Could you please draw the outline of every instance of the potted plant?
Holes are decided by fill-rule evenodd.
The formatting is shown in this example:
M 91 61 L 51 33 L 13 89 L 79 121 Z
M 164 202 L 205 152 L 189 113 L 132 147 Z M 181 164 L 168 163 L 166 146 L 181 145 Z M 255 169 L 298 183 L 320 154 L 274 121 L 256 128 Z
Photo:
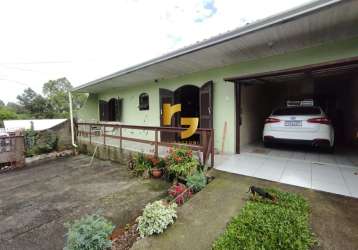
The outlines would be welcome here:
M 148 159 L 152 162 L 151 175 L 155 178 L 160 178 L 162 176 L 163 172 L 163 168 L 165 167 L 165 163 L 164 160 L 154 156 L 153 156 Z
M 152 162 L 142 153 L 138 153 L 134 158 L 134 165 L 133 172 L 138 176 L 143 176 L 144 178 L 148 178 L 151 171 L 152 166 Z

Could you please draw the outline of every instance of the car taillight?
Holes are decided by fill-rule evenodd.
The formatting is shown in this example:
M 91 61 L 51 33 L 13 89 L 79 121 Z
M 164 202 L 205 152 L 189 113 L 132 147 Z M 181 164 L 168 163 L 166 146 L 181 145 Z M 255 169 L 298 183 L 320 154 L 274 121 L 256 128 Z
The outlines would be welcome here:
M 324 117 L 321 117 L 317 118 L 312 118 L 307 120 L 307 122 L 311 123 L 326 124 L 331 124 L 331 122 L 328 118 Z
M 270 117 L 266 119 L 265 122 L 266 123 L 277 123 L 281 121 L 280 119 Z

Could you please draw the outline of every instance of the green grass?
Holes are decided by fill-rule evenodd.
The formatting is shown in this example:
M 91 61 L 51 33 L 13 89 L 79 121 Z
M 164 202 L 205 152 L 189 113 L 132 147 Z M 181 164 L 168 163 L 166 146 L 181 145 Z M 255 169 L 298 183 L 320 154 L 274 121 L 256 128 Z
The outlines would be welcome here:
M 258 249 L 275 250 L 282 249 L 286 250 L 293 249 L 297 250 L 310 249 L 315 243 L 315 238 L 309 227 L 309 218 L 310 208 L 308 202 L 301 196 L 294 194 L 271 189 L 266 190 L 275 195 L 278 199 L 277 205 L 270 202 L 261 200 L 255 201 L 248 201 L 240 212 L 238 216 L 234 217 L 227 227 L 225 232 L 213 243 L 213 250 L 247 249 L 254 250 Z

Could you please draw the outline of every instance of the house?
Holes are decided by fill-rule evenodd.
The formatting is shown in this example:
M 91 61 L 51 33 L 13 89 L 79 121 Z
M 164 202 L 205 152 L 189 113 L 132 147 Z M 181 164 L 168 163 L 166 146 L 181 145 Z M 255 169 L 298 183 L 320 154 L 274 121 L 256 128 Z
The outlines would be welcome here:
M 31 119 L 26 120 L 4 120 L 4 126 L 5 130 L 9 131 L 10 130 L 15 130 L 22 129 L 20 130 L 32 129 L 36 131 L 40 131 L 49 129 L 59 125 L 67 121 L 67 119 Z
M 214 145 L 217 152 L 223 149 L 225 153 L 239 153 L 244 146 L 260 140 L 265 119 L 275 107 L 281 105 L 288 99 L 314 97 L 327 112 L 340 114 L 340 126 L 337 130 L 338 140 L 349 145 L 353 145 L 358 132 L 358 100 L 355 96 L 358 92 L 358 1 L 350 0 L 318 0 L 205 40 L 90 82 L 73 89 L 74 92 L 90 93 L 87 102 L 79 112 L 79 122 L 161 127 L 162 103 L 182 103 L 182 112 L 172 120 L 172 127 L 180 127 L 180 117 L 200 117 L 199 128 L 213 128 L 215 132 Z M 145 130 L 134 130 L 129 127 L 123 131 L 124 136 L 144 140 L 155 137 L 153 132 Z M 159 141 L 174 139 L 168 133 L 161 131 Z M 194 136 L 190 138 L 192 144 L 200 143 L 200 136 Z M 119 134 L 112 127 L 110 135 Z M 138 150 L 137 144 L 133 149 Z
M 43 131 L 48 131 L 53 133 L 57 135 L 58 140 L 57 142 L 59 149 L 63 149 L 71 147 L 71 141 L 70 124 L 69 119 L 29 119 L 27 120 L 4 120 L 4 131 L 8 132 L 20 130 L 25 130 L 32 129 L 37 132 L 41 135 Z

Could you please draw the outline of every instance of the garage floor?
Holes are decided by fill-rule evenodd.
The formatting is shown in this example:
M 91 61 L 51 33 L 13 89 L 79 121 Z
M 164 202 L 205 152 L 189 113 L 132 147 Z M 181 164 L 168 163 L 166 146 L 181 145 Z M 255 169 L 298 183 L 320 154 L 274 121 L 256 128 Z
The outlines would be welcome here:
M 216 156 L 216 169 L 229 172 L 289 184 L 297 186 L 349 196 L 358 198 L 358 155 L 351 151 L 346 149 L 337 149 L 334 154 L 321 153 L 313 150 L 292 148 L 288 149 L 278 148 L 269 149 L 265 148 L 260 144 L 255 144 L 244 147 L 241 154 L 237 155 L 220 155 Z

